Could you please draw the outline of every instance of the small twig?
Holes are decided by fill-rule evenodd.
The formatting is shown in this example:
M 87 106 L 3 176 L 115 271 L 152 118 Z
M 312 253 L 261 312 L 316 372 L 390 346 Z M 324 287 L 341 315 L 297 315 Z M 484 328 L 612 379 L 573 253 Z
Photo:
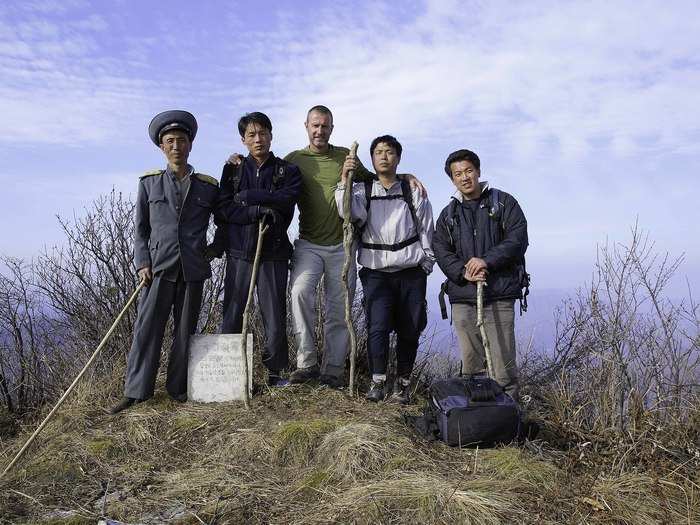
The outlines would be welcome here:
M 32 497 L 22 492 L 18 491 L 14 489 L 9 489 L 9 491 L 21 496 L 22 496 L 32 501 L 38 505 L 41 505 L 39 501 Z
M 107 480 L 107 483 L 105 489 L 102 503 L 101 514 L 102 517 L 105 517 L 106 513 L 106 506 L 107 496 L 109 488 L 110 482 L 112 480 Z

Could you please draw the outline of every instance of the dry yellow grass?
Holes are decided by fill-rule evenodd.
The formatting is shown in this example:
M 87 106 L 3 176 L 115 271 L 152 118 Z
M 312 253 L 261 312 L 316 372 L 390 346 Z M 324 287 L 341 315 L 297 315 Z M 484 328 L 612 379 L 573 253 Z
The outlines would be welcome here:
M 403 437 L 398 436 L 390 429 L 364 423 L 352 423 L 343 426 L 325 435 L 316 452 L 316 462 L 333 478 L 340 481 L 351 483 L 361 479 L 366 479 L 381 473 L 388 464 L 403 464 L 406 458 L 417 453 L 409 440 Z
M 336 512 L 334 518 L 341 523 L 423 523 L 479 525 L 493 525 L 518 522 L 522 515 L 517 502 L 517 493 L 512 485 L 488 478 L 474 479 L 446 478 L 422 473 L 403 473 L 397 477 L 353 486 L 334 501 L 329 513 Z
M 571 454 L 553 451 L 542 443 L 530 450 L 508 447 L 492 450 L 461 450 L 422 441 L 402 422 L 402 407 L 370 404 L 335 391 L 303 387 L 265 393 L 255 398 L 250 412 L 237 403 L 212 404 L 172 403 L 162 394 L 116 417 L 110 417 L 83 392 L 50 425 L 16 470 L 0 486 L 0 524 L 59 523 L 50 513 L 57 510 L 71 510 L 75 523 L 97 522 L 105 498 L 107 516 L 129 523 L 272 523 L 565 523 L 569 522 L 640 523 L 644 520 L 685 523 L 697 522 L 698 486 L 677 476 L 629 478 L 612 476 L 591 481 L 592 470 L 571 473 Z M 9 459 L 33 428 L 28 424 L 16 438 L 4 440 L 0 454 Z M 97 396 L 106 407 L 111 400 Z M 584 489 L 571 489 L 572 480 Z

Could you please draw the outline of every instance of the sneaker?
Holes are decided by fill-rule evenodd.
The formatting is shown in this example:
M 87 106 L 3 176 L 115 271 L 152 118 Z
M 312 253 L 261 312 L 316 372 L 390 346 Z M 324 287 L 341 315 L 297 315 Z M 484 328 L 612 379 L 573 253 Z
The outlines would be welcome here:
M 271 388 L 279 388 L 288 386 L 290 383 L 290 381 L 281 377 L 278 373 L 269 373 L 268 375 L 267 386 Z
M 343 377 L 336 376 L 328 374 L 322 374 L 319 378 L 319 382 L 323 385 L 327 386 L 334 389 L 342 389 L 345 385 L 345 381 Z
M 393 387 L 393 391 L 391 396 L 390 401 L 405 405 L 410 404 L 410 380 L 405 378 L 397 378 L 395 382 Z
M 306 368 L 300 368 L 291 373 L 289 378 L 289 382 L 293 384 L 297 384 L 304 383 L 310 380 L 318 379 L 320 374 L 318 365 L 314 365 Z
M 370 389 L 366 395 L 366 399 L 373 402 L 378 402 L 384 399 L 385 395 L 385 381 L 372 381 Z
M 123 397 L 118 404 L 113 407 L 108 412 L 113 415 L 131 407 L 132 405 L 140 403 L 144 401 L 143 399 L 133 398 L 127 397 Z

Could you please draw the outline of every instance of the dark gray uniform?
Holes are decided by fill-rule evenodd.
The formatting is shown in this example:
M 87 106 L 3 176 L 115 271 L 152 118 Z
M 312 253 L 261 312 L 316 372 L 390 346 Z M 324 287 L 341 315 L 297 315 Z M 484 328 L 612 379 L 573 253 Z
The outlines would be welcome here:
M 172 310 L 174 318 L 174 337 L 169 359 L 166 388 L 171 397 L 181 400 L 186 399 L 188 358 L 187 347 L 189 337 L 196 329 L 202 298 L 203 282 L 212 275 L 210 265 L 205 255 L 207 231 L 211 214 L 218 198 L 218 182 L 213 178 L 196 172 L 188 165 L 188 175 L 181 183 L 170 169 L 149 172 L 140 178 L 136 207 L 135 251 L 135 264 L 138 269 L 150 266 L 154 275 L 152 283 L 141 292 L 138 314 L 134 329 L 134 339 L 128 358 L 125 385 L 125 397 L 143 399 L 152 398 L 166 322 Z

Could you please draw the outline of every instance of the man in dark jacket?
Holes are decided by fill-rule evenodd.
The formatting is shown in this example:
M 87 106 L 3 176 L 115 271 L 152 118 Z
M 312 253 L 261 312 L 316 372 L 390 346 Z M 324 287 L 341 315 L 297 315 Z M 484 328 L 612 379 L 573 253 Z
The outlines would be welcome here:
M 449 154 L 444 168 L 457 190 L 450 203 L 439 215 L 433 240 L 433 248 L 438 264 L 447 277 L 447 290 L 452 310 L 452 318 L 460 346 L 464 374 L 482 373 L 485 369 L 485 355 L 482 339 L 476 324 L 476 282 L 486 282 L 484 302 L 484 323 L 491 350 L 495 379 L 515 399 L 518 394 L 518 379 L 514 331 L 514 301 L 521 298 L 524 269 L 524 256 L 528 243 L 526 218 L 514 197 L 504 192 L 490 188 L 486 182 L 480 182 L 480 159 L 473 151 L 459 150 Z
M 242 141 L 250 153 L 238 166 L 226 164 L 223 169 L 221 181 L 221 193 L 216 214 L 217 225 L 225 228 L 227 259 L 224 295 L 222 333 L 240 333 L 251 277 L 257 242 L 259 221 L 264 220 L 270 227 L 264 237 L 257 283 L 258 297 L 265 333 L 266 340 L 262 354 L 263 362 L 268 370 L 268 385 L 279 386 L 285 383 L 279 373 L 288 366 L 288 345 L 286 333 L 286 294 L 289 260 L 292 254 L 292 247 L 287 232 L 301 188 L 301 174 L 296 166 L 277 157 L 270 150 L 272 135 L 272 123 L 264 113 L 254 112 L 243 116 L 237 125 Z
M 196 172 L 187 162 L 198 125 L 193 115 L 186 111 L 174 110 L 158 114 L 149 124 L 149 134 L 153 143 L 161 149 L 168 162 L 167 169 L 151 171 L 140 177 L 136 205 L 136 217 L 134 247 L 134 260 L 139 276 L 148 285 L 141 292 L 132 346 L 128 356 L 124 393 L 124 398 L 109 411 L 115 414 L 139 402 L 152 397 L 166 324 L 172 310 L 174 321 L 174 335 L 168 365 L 166 388 L 170 396 L 177 401 L 185 401 L 187 397 L 188 345 L 189 336 L 195 331 L 199 316 L 204 281 L 211 276 L 210 251 L 217 248 L 206 248 L 206 234 L 219 191 L 216 179 Z

